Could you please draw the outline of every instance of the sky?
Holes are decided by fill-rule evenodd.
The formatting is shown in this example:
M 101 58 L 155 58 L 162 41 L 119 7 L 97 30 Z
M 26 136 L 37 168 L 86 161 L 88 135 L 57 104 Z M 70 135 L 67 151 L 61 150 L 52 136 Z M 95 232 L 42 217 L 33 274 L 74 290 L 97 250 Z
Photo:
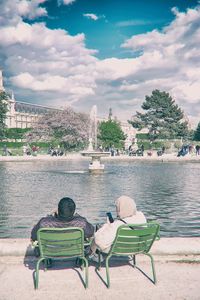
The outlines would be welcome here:
M 0 0 L 0 67 L 3 71 L 5 89 L 13 91 L 16 100 L 54 107 L 73 107 L 76 111 L 89 112 L 93 105 L 97 105 L 98 117 L 107 117 L 110 107 L 118 120 L 129 120 L 137 111 L 141 111 L 141 106 L 145 99 L 145 95 L 151 95 L 152 91 L 156 89 L 168 92 L 182 109 L 194 129 L 200 121 L 200 2 L 191 0 L 55 0 Z

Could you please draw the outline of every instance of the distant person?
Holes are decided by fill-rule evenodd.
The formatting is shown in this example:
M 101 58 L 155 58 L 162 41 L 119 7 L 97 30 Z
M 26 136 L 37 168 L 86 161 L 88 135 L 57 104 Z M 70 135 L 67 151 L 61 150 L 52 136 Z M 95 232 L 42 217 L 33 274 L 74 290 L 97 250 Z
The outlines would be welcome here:
M 115 156 L 115 152 L 114 148 L 112 148 L 110 149 L 111 155 L 111 156 Z
M 177 157 L 178 155 L 178 157 L 187 155 L 189 151 L 188 149 L 188 145 L 183 145 L 178 153 Z
M 141 211 L 137 211 L 136 205 L 134 200 L 131 198 L 127 196 L 123 195 L 116 200 L 116 208 L 117 218 L 111 222 L 108 218 L 106 223 L 94 234 L 94 239 L 91 245 L 91 252 L 92 252 L 89 257 L 91 259 L 95 261 L 99 260 L 98 259 L 98 255 L 96 254 L 96 250 L 98 249 L 103 252 L 108 253 L 112 244 L 113 244 L 114 240 L 115 239 L 118 227 L 124 224 L 141 224 L 146 223 L 146 219 L 144 215 Z
M 51 144 L 48 149 L 47 154 L 52 154 L 53 150 L 53 148 Z
M 116 156 L 120 156 L 120 154 L 119 149 L 116 149 Z
M 39 148 L 37 146 L 33 145 L 31 149 L 34 157 L 35 156 L 37 155 L 37 152 Z
M 200 146 L 198 145 L 197 144 L 195 148 L 196 150 L 196 155 L 200 155 Z
M 165 146 L 162 146 L 162 154 L 166 153 L 165 152 Z
M 41 228 L 49 228 L 53 227 L 58 228 L 75 227 L 79 227 L 83 229 L 85 238 L 89 238 L 93 236 L 94 230 L 94 229 L 93 225 L 88 222 L 85 218 L 75 213 L 76 206 L 74 201 L 70 198 L 68 197 L 64 197 L 59 201 L 58 206 L 58 212 L 52 215 L 49 215 L 40 219 L 38 223 L 33 227 L 31 234 L 31 240 L 36 242 L 37 238 L 37 231 Z
M 142 157 L 144 154 L 144 145 L 143 144 L 141 145 Z
M 3 155 L 6 156 L 8 155 L 8 150 L 7 145 L 3 145 Z
M 192 154 L 193 150 L 193 145 L 191 144 L 189 144 L 188 148 L 189 154 Z
M 26 155 L 27 150 L 27 146 L 25 145 L 22 146 L 23 155 Z
M 132 144 L 131 144 L 128 149 L 128 153 L 130 157 L 131 156 L 133 148 L 132 150 Z
M 12 151 L 7 148 L 7 145 L 4 145 L 3 148 L 3 155 L 5 156 L 9 156 L 7 155 L 12 156 Z

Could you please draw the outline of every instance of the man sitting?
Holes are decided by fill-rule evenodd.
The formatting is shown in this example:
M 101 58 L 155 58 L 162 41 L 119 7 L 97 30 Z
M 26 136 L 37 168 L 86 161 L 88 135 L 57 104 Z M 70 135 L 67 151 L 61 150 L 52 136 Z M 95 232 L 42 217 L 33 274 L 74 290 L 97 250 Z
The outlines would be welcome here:
M 38 223 L 33 227 L 31 234 L 31 240 L 36 242 L 37 238 L 37 231 L 41 228 L 48 228 L 52 227 L 56 228 L 77 227 L 82 228 L 84 232 L 84 238 L 88 238 L 92 237 L 94 233 L 94 229 L 93 225 L 88 222 L 85 218 L 75 213 L 76 206 L 74 201 L 71 198 L 65 197 L 59 201 L 58 206 L 58 212 L 52 215 L 47 216 L 40 219 Z

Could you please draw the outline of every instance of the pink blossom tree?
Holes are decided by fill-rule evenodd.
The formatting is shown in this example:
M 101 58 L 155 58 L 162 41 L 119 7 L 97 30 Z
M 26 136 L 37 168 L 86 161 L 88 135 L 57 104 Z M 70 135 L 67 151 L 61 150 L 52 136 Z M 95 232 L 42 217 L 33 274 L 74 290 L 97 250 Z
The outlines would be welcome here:
M 72 108 L 68 108 L 63 110 L 58 110 L 52 111 L 40 117 L 38 122 L 30 132 L 26 136 L 28 142 L 49 142 L 54 144 L 57 143 L 61 145 L 65 150 L 80 149 L 84 148 L 88 143 L 89 125 L 90 121 L 89 120 L 89 116 L 83 113 L 76 113 Z

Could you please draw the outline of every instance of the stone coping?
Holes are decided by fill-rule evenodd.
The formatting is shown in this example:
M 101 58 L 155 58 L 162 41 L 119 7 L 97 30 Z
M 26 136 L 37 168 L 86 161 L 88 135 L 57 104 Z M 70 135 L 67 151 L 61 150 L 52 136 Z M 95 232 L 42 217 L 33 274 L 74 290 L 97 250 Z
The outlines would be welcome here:
M 170 238 L 162 238 L 154 243 L 150 252 L 154 255 L 164 256 L 171 255 L 200 255 L 200 237 L 174 237 Z M 32 246 L 29 239 L 0 239 L 0 256 L 32 256 L 34 255 Z
M 189 155 L 189 154 L 183 157 L 177 157 L 177 153 L 165 154 L 161 156 L 156 156 L 158 155 L 154 153 L 151 157 L 146 155 L 142 156 L 132 156 L 124 155 L 116 156 L 102 157 L 102 160 L 108 161 L 106 160 L 127 161 L 125 160 L 131 161 L 147 161 L 152 162 L 150 161 L 171 162 L 200 162 L 200 155 L 196 156 L 195 154 Z M 52 160 L 50 161 L 59 160 L 91 160 L 89 159 L 91 158 L 82 156 L 81 153 L 69 153 L 66 155 L 57 157 L 48 155 L 43 155 L 39 154 L 36 156 L 0 156 L 0 162 L 15 162 L 20 161 L 18 162 L 25 161 L 41 161 Z

